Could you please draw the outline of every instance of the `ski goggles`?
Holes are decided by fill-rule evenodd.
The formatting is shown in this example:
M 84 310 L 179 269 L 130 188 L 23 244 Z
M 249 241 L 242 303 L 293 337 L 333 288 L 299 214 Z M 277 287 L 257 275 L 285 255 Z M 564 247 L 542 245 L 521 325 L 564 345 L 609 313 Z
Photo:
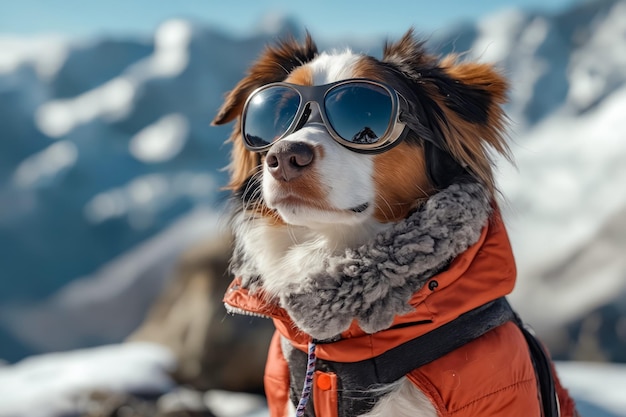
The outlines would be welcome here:
M 334 140 L 340 144 L 354 151 L 366 153 L 378 153 L 388 149 L 405 135 L 405 125 L 399 118 L 402 111 L 408 106 L 403 97 L 391 87 L 383 83 L 367 79 L 350 79 L 317 86 L 304 86 L 281 82 L 268 84 L 257 89 L 251 93 L 244 105 L 241 121 L 241 129 L 245 145 L 251 151 L 260 152 L 269 148 L 273 143 L 302 128 L 308 120 L 314 110 L 311 104 L 316 103 L 321 120 Z

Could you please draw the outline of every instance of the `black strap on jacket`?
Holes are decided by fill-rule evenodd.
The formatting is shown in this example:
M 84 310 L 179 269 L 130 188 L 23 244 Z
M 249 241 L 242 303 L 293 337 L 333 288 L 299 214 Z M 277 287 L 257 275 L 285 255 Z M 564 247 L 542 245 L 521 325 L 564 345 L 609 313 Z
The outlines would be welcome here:
M 560 412 L 558 398 L 556 392 L 554 377 L 550 360 L 543 346 L 525 325 L 520 320 L 516 315 L 516 322 L 521 330 L 526 340 L 529 347 L 530 354 L 538 381 L 543 413 L 543 417 L 560 417 Z
M 559 413 L 555 391 L 555 386 L 549 360 L 542 346 L 525 327 L 506 299 L 503 297 L 461 315 L 456 319 L 419 337 L 404 343 L 374 358 L 352 363 L 328 361 L 317 358 L 316 369 L 325 372 L 334 372 L 337 376 L 337 381 L 339 416 L 344 417 L 361 415 L 371 410 L 379 398 L 387 393 L 381 390 L 378 395 L 376 389 L 398 380 L 413 370 L 429 363 L 476 339 L 491 330 L 509 321 L 516 323 L 520 328 L 528 344 L 538 381 L 544 417 L 558 417 Z M 286 357 L 290 365 L 291 396 L 296 402 L 300 392 L 306 367 L 306 353 L 292 348 Z M 314 417 L 314 405 L 310 400 L 306 412 L 306 417 Z M 426 324 L 422 322 L 407 325 Z

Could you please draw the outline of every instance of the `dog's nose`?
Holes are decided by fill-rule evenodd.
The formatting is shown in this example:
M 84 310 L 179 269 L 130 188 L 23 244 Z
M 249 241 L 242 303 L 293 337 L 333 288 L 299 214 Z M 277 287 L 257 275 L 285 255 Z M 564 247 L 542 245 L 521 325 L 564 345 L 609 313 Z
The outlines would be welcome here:
M 312 165 L 314 158 L 314 149 L 308 144 L 301 142 L 278 141 L 270 150 L 266 156 L 266 163 L 269 171 L 274 178 L 281 181 L 290 181 L 300 176 Z

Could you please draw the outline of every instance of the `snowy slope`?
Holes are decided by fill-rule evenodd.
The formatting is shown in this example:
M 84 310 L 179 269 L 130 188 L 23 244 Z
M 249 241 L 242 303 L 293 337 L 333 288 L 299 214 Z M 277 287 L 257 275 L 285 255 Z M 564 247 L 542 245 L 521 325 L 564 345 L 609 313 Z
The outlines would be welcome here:
M 619 296 L 626 297 L 626 265 L 624 240 L 617 240 L 602 250 L 603 258 L 592 259 L 573 276 L 559 276 L 558 271 L 570 262 L 572 255 L 594 245 L 598 238 L 597 234 L 616 216 L 623 215 L 626 205 L 626 139 L 626 126 L 623 122 L 623 110 L 626 106 L 626 85 L 613 93 L 591 110 L 579 116 L 559 115 L 548 119 L 517 141 L 514 149 L 518 169 L 503 170 L 500 181 L 502 190 L 508 201 L 507 212 L 509 229 L 518 261 L 519 279 L 514 301 L 539 330 L 546 330 L 568 322 Z
M 29 358 L 12 367 L 0 368 L 0 417 L 49 417 L 75 415 L 85 411 L 87 395 L 96 390 L 143 393 L 164 393 L 172 387 L 173 383 L 168 374 L 175 366 L 174 356 L 162 347 L 157 345 L 134 343 L 133 344 L 113 345 L 64 353 L 49 354 Z

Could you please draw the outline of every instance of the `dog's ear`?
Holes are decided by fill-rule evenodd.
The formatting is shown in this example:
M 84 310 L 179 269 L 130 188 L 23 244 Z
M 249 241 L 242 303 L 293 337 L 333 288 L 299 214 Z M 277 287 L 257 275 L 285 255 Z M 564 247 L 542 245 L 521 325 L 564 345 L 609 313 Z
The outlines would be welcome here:
M 427 156 L 427 164 L 431 160 L 433 165 L 429 170 L 436 186 L 444 186 L 455 177 L 465 172 L 485 184 L 491 191 L 495 190 L 490 153 L 490 148 L 510 159 L 504 133 L 506 125 L 506 120 L 502 107 L 506 100 L 508 85 L 505 79 L 489 64 L 466 62 L 458 62 L 457 57 L 452 55 L 440 60 L 426 51 L 423 43 L 415 38 L 413 31 L 409 30 L 398 42 L 385 45 L 383 60 L 393 65 L 412 80 L 415 95 L 427 120 L 422 120 L 433 133 L 430 139 L 436 142 L 439 148 L 428 145 L 426 151 L 433 157 L 440 158 L 434 161 Z M 444 151 L 448 153 L 452 160 L 444 155 Z
M 495 187 L 493 172 L 492 150 L 511 160 L 505 132 L 507 119 L 502 108 L 507 99 L 508 82 L 491 64 L 469 62 L 459 63 L 455 56 L 448 56 L 441 61 L 440 66 L 444 74 L 437 82 L 446 119 L 443 129 L 447 146 L 454 158 L 474 174 L 493 191 Z
M 411 28 L 405 33 L 401 39 L 396 42 L 386 42 L 383 48 L 383 62 L 391 63 L 395 66 L 402 72 L 412 78 L 417 79 L 422 77 L 422 71 L 431 69 L 436 67 L 437 61 L 432 55 L 428 54 L 423 41 L 417 39 L 413 29 Z
M 240 128 L 237 124 L 234 129 L 229 141 L 233 143 L 231 154 L 230 162 L 228 166 L 228 171 L 230 175 L 230 179 L 229 184 L 225 188 L 229 190 L 236 191 L 241 189 L 247 183 L 249 178 L 257 172 L 260 162 L 259 155 L 246 149 L 242 140 L 236 140 L 240 135 Z
M 250 68 L 246 77 L 241 80 L 232 91 L 227 94 L 224 102 L 213 121 L 211 125 L 220 125 L 230 122 L 241 114 L 245 101 L 251 92 L 260 86 L 270 83 L 284 80 L 293 69 L 313 59 L 317 53 L 317 48 L 308 32 L 302 45 L 293 39 L 283 41 L 274 46 L 268 46 L 263 52 L 257 61 Z M 255 173 L 258 168 L 259 160 L 258 154 L 249 151 L 244 147 L 243 142 L 240 138 L 241 132 L 239 124 L 235 124 L 229 141 L 233 143 L 231 155 L 231 162 L 228 168 L 230 175 L 230 182 L 226 189 L 237 190 L 246 184 L 249 177 Z
M 279 42 L 276 46 L 267 46 L 257 61 L 251 67 L 246 77 L 241 80 L 231 92 L 227 93 L 225 101 L 213 120 L 211 125 L 220 125 L 231 121 L 240 114 L 246 99 L 253 90 L 265 84 L 284 80 L 292 70 L 312 60 L 317 54 L 317 46 L 307 32 L 304 42 L 300 44 L 293 38 Z

